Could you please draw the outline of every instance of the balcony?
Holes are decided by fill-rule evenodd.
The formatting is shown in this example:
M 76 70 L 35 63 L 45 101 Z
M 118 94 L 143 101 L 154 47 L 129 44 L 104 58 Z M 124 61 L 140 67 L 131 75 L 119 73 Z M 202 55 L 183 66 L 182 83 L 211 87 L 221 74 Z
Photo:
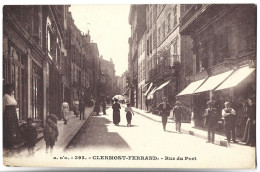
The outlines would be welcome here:
M 179 66 L 175 65 L 180 63 L 175 63 L 177 62 L 176 60 L 173 64 L 169 58 L 166 58 L 164 59 L 158 64 L 149 71 L 149 78 L 150 80 L 154 80 L 168 77 L 172 75 L 175 75 L 177 72 Z
M 230 8 L 235 7 L 235 5 L 229 4 L 195 4 L 197 5 L 193 5 L 180 19 L 180 33 L 183 34 L 190 34 L 195 32 L 205 25 L 206 24 L 210 22 L 214 19 L 221 14 L 225 14 Z

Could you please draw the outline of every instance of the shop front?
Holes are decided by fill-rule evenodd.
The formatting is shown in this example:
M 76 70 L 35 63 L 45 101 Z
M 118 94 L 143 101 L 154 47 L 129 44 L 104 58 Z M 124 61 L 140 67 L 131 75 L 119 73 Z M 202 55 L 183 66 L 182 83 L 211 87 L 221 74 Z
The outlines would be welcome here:
M 206 105 L 208 100 L 212 100 L 215 102 L 215 106 L 218 112 L 219 116 L 219 123 L 217 131 L 224 133 L 223 128 L 224 121 L 221 116 L 221 112 L 224 107 L 224 103 L 228 101 L 237 113 L 236 130 L 236 135 L 241 138 L 243 134 L 243 129 L 245 126 L 246 118 L 244 109 L 246 108 L 246 99 L 250 97 L 255 97 L 256 90 L 255 87 L 255 68 L 246 65 L 236 69 L 232 70 L 219 74 L 207 77 L 203 79 L 190 83 L 184 90 L 180 92 L 177 96 L 181 97 L 184 96 L 190 96 L 192 100 L 191 107 L 192 105 L 193 118 L 195 123 L 195 127 L 205 127 L 205 119 L 203 116 L 204 112 L 207 107 Z

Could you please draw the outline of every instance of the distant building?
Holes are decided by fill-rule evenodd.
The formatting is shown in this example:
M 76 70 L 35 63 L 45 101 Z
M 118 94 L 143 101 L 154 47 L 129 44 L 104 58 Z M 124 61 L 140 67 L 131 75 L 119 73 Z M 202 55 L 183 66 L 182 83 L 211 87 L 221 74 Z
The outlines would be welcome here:
M 114 64 L 111 58 L 110 61 L 103 59 L 102 55 L 100 59 L 99 57 L 100 77 L 100 79 L 98 85 L 98 89 L 97 93 L 98 93 L 97 97 L 100 99 L 108 98 L 110 99 L 115 95 L 116 89 L 116 84 L 115 71 Z

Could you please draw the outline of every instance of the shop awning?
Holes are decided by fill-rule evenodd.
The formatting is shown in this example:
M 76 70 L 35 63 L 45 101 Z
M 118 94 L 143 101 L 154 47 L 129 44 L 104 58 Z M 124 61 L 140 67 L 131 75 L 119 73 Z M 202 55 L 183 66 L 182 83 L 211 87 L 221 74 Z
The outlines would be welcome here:
M 193 94 L 194 91 L 202 85 L 207 78 L 202 79 L 191 83 L 176 96 L 186 95 Z
M 124 92 L 122 95 L 128 94 L 127 93 L 129 89 L 129 86 Z
M 146 83 L 143 87 L 142 85 L 142 89 L 143 89 L 150 83 Z
M 164 87 L 170 83 L 171 79 L 167 81 L 160 85 L 155 91 L 162 89 Z
M 156 92 L 156 88 L 158 87 L 154 87 L 152 91 L 149 93 L 147 97 L 148 99 L 152 99 L 153 98 L 153 94 Z
M 227 78 L 228 78 L 233 71 L 233 70 L 226 72 L 213 76 L 209 77 L 194 93 L 197 93 L 206 91 L 213 90 L 218 86 Z
M 144 96 L 148 96 L 147 95 L 151 89 L 153 84 L 154 83 L 151 83 L 148 89 L 145 93 Z
M 249 68 L 249 66 L 245 67 L 243 67 L 238 69 L 226 80 L 215 90 L 220 90 L 229 88 L 237 86 L 239 84 L 245 79 L 252 73 L 255 71 L 255 68 Z

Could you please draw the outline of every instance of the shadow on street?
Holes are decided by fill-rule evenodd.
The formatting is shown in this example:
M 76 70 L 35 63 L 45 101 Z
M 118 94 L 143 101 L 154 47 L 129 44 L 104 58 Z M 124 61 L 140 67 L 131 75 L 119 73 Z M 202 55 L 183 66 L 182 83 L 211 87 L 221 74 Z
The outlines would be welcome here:
M 103 116 L 91 116 L 89 121 L 88 123 L 77 138 L 76 142 L 75 140 L 75 145 L 73 145 L 73 149 L 77 149 L 77 148 L 81 149 L 88 148 L 102 149 L 106 148 L 113 149 L 131 149 L 129 145 L 126 142 L 118 133 L 114 132 L 109 132 L 107 127 L 114 124 Z M 121 127 L 125 127 L 123 126 L 118 126 Z

